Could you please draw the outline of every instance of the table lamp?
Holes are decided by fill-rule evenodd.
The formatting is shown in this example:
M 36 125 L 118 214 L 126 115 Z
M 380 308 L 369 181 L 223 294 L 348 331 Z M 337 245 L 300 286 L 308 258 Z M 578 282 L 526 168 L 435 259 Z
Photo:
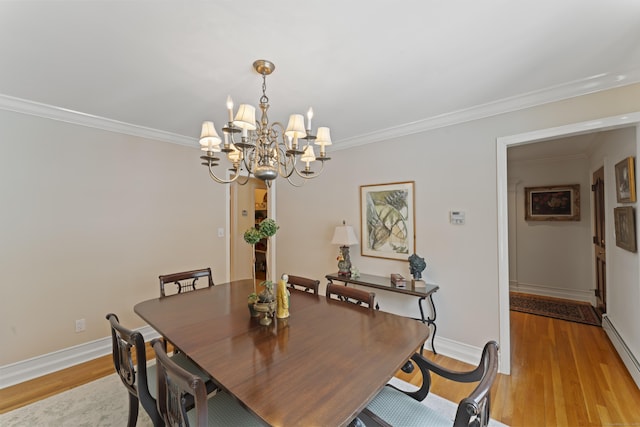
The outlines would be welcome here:
M 351 264 L 349 252 L 349 246 L 352 245 L 358 244 L 358 240 L 352 227 L 346 225 L 344 220 L 342 225 L 335 228 L 334 234 L 331 243 L 334 244 L 340 245 L 341 256 L 339 258 L 338 266 L 339 270 L 338 275 L 350 276 Z

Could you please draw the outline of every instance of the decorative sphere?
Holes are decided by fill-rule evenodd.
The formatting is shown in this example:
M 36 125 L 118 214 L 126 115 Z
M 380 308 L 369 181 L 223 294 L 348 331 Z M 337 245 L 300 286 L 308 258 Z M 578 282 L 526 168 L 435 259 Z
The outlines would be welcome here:
M 278 174 L 277 170 L 274 166 L 266 165 L 258 165 L 253 173 L 255 177 L 264 181 L 272 180 L 277 178 Z

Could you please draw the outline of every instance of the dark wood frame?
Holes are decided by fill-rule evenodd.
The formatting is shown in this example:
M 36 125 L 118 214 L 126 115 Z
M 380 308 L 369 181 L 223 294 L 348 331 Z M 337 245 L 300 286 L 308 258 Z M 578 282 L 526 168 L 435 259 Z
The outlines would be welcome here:
M 360 190 L 361 256 L 365 256 L 398 260 L 407 261 L 409 256 L 415 252 L 416 243 L 415 234 L 415 181 L 406 181 L 383 184 L 361 185 Z M 369 212 L 367 208 L 368 206 L 368 194 L 395 190 L 406 191 L 407 193 L 405 218 L 403 215 L 403 221 L 406 228 L 406 252 L 397 252 L 385 250 L 380 250 L 371 247 L 368 229 Z
M 631 252 L 637 252 L 637 240 L 635 222 L 635 209 L 629 205 L 624 207 L 620 207 L 614 208 L 615 231 L 616 237 L 616 246 L 620 247 Z
M 580 184 L 571 184 L 569 185 L 559 185 L 535 187 L 525 187 L 525 221 L 580 221 Z M 558 201 L 565 204 L 569 198 L 569 206 L 549 207 L 545 205 L 545 201 Z
M 630 156 L 615 165 L 616 189 L 616 194 L 617 202 L 622 203 L 631 203 L 636 202 L 636 197 L 634 157 Z

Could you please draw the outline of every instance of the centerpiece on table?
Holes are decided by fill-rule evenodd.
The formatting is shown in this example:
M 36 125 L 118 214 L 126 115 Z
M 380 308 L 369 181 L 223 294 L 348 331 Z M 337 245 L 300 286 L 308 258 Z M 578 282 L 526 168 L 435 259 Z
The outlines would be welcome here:
M 253 257 L 252 264 L 252 275 L 254 291 L 248 296 L 248 303 L 252 316 L 256 317 L 262 315 L 259 313 L 265 313 L 261 320 L 261 324 L 270 324 L 275 310 L 275 296 L 273 292 L 273 282 L 268 280 L 269 276 L 268 268 L 269 264 L 267 261 L 266 280 L 259 284 L 265 289 L 258 294 L 256 289 L 255 254 L 255 246 L 261 239 L 267 239 L 267 260 L 270 246 L 269 238 L 276 234 L 279 227 L 273 219 L 266 218 L 257 225 L 257 227 L 252 227 L 244 232 L 244 240 L 252 246 Z

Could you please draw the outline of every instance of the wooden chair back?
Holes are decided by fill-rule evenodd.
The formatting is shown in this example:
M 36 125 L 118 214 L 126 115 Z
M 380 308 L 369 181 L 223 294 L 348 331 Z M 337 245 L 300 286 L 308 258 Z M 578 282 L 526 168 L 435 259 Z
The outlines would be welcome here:
M 441 366 L 417 353 L 410 358 L 420 369 L 422 376 L 422 383 L 419 389 L 412 391 L 402 390 L 389 384 L 382 389 L 358 417 L 364 424 L 369 425 L 367 421 L 373 420 L 373 425 L 392 426 L 406 424 L 406 419 L 411 419 L 414 425 L 451 425 L 451 420 L 439 412 L 419 403 L 428 395 L 432 381 L 431 374 L 435 374 L 452 381 L 464 383 L 477 383 L 468 395 L 459 401 L 453 425 L 455 427 L 486 427 L 490 419 L 490 390 L 497 376 L 498 368 L 498 344 L 494 341 L 490 341 L 484 346 L 479 365 L 470 371 L 455 371 Z
M 201 278 L 206 278 L 208 286 L 214 286 L 214 281 L 213 283 L 211 268 L 195 270 L 175 273 L 159 276 L 161 297 L 168 296 L 165 292 L 165 284 L 175 284 L 177 288 L 177 293 L 181 293 L 187 291 L 192 291 L 196 289 L 196 282 Z
M 122 382 L 129 392 L 129 426 L 135 426 L 138 415 L 138 400 L 154 422 L 157 426 L 160 418 L 156 408 L 156 401 L 150 393 L 147 374 L 146 352 L 144 338 L 140 332 L 127 329 L 120 324 L 117 315 L 110 313 L 105 317 L 110 323 L 112 335 L 112 351 L 114 367 Z M 135 367 L 132 357 L 132 352 L 135 352 L 136 363 Z
M 375 300 L 375 292 L 368 292 L 364 290 L 337 284 L 329 283 L 326 289 L 326 298 L 331 299 L 335 299 L 367 307 L 371 310 L 374 310 Z
M 297 290 L 306 292 L 314 294 L 318 294 L 318 289 L 320 284 L 320 280 L 315 280 L 299 276 L 289 275 L 288 280 L 289 289 Z
M 194 408 L 195 414 L 195 426 L 200 427 L 208 426 L 207 390 L 202 378 L 184 369 L 171 360 L 165 351 L 162 341 L 157 338 L 151 341 L 156 357 L 158 389 L 157 404 L 159 414 L 165 424 L 171 426 L 189 426 L 186 402 L 192 400 L 195 404 Z

